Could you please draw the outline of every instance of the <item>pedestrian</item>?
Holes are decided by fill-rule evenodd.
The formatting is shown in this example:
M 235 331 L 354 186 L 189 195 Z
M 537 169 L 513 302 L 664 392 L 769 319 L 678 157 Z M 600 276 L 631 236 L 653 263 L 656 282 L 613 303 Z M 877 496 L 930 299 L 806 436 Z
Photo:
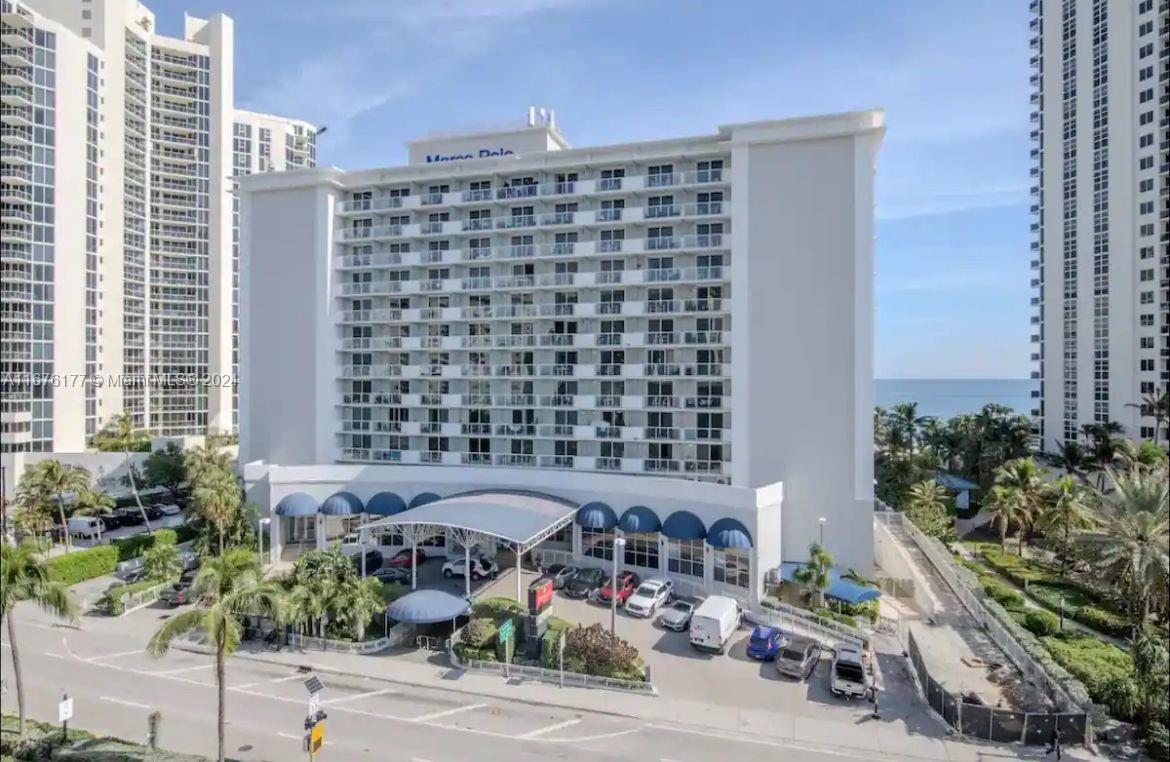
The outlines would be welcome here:
M 1057 760 L 1060 760 L 1062 755 L 1061 738 L 1060 733 L 1054 718 L 1053 728 L 1050 737 L 1050 745 L 1045 754 L 1046 758 L 1054 752 Z

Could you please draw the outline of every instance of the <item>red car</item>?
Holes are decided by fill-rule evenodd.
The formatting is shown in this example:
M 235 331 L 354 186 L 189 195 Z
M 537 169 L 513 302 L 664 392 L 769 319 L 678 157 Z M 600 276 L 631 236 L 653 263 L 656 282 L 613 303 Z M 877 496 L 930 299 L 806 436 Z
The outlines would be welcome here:
M 411 549 L 403 549 L 384 562 L 384 566 L 389 567 L 397 567 L 410 568 L 411 564 Z M 425 552 L 420 548 L 415 551 L 417 565 L 421 565 L 426 559 Z
M 640 583 L 638 576 L 631 572 L 619 573 L 617 587 L 617 603 L 622 606 L 638 587 Z M 613 592 L 613 582 L 611 577 L 607 577 L 604 583 L 599 589 L 598 600 L 606 604 L 610 603 Z

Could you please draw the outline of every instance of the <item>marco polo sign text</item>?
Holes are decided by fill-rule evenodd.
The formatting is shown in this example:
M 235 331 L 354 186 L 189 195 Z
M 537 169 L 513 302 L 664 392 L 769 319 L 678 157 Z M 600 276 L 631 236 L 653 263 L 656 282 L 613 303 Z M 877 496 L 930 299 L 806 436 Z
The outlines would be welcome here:
M 425 159 L 426 163 L 442 162 L 466 160 L 477 158 L 483 158 L 498 157 L 508 155 L 513 155 L 514 151 L 502 147 L 497 149 L 485 148 L 480 148 L 476 154 L 468 153 L 446 154 L 426 154 Z

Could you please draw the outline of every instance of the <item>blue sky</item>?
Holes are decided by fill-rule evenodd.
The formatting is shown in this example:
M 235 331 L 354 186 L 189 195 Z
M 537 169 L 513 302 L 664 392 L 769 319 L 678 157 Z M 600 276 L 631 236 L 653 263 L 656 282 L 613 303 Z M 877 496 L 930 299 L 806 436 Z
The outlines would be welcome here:
M 518 119 L 530 103 L 555 107 L 560 128 L 576 146 L 709 133 L 723 123 L 873 107 L 886 108 L 888 130 L 877 170 L 876 376 L 924 378 L 1026 377 L 1029 364 L 1028 36 L 1026 3 L 1016 1 L 942 2 L 935 0 L 767 0 L 760 2 L 678 0 L 146 0 L 158 15 L 159 32 L 178 35 L 183 9 L 199 16 L 222 10 L 236 20 L 236 105 L 329 125 L 319 147 L 319 161 L 349 169 L 405 162 L 403 142 L 431 130 L 471 127 Z

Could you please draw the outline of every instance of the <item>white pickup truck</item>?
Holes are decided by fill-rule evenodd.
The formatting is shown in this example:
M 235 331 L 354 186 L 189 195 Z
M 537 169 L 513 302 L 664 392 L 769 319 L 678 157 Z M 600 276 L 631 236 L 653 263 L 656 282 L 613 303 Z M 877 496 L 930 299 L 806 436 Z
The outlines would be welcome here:
M 873 684 L 873 671 L 860 647 L 852 644 L 841 644 L 834 651 L 830 675 L 830 690 L 833 694 L 848 698 L 863 698 L 869 695 Z

